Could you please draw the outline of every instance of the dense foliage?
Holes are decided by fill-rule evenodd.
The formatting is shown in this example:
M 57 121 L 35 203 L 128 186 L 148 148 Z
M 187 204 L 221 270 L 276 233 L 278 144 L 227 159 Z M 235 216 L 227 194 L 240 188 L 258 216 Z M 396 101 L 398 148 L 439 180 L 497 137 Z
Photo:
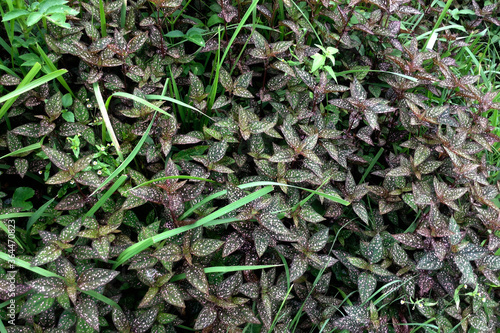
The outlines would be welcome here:
M 2 0 L 1 54 L 0 141 L 1 167 L 0 236 L 0 314 L 8 332 L 181 332 L 185 331 L 246 332 L 494 332 L 499 326 L 500 221 L 496 119 L 500 104 L 496 89 L 500 5 L 470 1 L 375 0 L 295 1 L 184 0 L 90 1 L 45 0 L 37 2 Z M 15 299 L 15 326 L 8 325 L 11 298 Z M 12 263 L 19 267 L 12 290 Z

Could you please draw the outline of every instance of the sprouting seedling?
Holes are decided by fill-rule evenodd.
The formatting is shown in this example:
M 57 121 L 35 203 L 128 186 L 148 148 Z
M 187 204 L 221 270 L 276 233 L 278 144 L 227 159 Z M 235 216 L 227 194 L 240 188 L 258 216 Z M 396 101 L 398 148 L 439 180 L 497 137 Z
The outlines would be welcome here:
M 321 49 L 322 53 L 323 54 L 317 53 L 311 56 L 314 59 L 313 64 L 311 69 L 311 73 L 313 73 L 317 70 L 322 68 L 328 72 L 332 77 L 336 82 L 337 80 L 335 74 L 331 66 L 325 66 L 326 59 L 330 59 L 333 67 L 335 65 L 335 61 L 334 54 L 338 53 L 338 49 L 333 47 L 327 47 L 326 50 L 323 46 L 316 44 L 316 46 Z

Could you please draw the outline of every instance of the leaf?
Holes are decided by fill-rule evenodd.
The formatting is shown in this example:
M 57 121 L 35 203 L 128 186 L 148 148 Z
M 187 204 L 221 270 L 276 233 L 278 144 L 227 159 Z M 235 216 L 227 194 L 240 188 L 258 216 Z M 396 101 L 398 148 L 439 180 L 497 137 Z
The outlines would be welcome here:
M 63 294 L 65 290 L 65 285 L 62 279 L 55 277 L 44 277 L 26 283 L 38 293 L 50 297 L 57 297 Z
M 83 272 L 79 277 L 77 283 L 78 287 L 83 291 L 96 289 L 97 288 L 108 283 L 116 277 L 120 273 L 118 272 L 106 269 L 94 268 L 90 268 Z
M 314 234 L 308 241 L 308 249 L 314 252 L 317 252 L 323 249 L 326 244 L 328 240 L 329 230 L 328 228 L 323 228 L 323 229 Z
M 156 306 L 145 310 L 139 313 L 133 321 L 131 325 L 132 328 L 133 326 L 133 332 L 136 333 L 143 333 L 149 330 L 156 320 L 158 315 L 159 310 L 157 306 Z
M 61 255 L 62 251 L 60 248 L 53 244 L 49 244 L 37 253 L 37 254 L 33 260 L 32 263 L 33 266 L 39 266 L 55 260 Z
M 181 292 L 178 286 L 172 283 L 168 283 L 163 286 L 161 290 L 161 294 L 164 300 L 168 303 L 178 307 L 185 308 L 185 305 L 183 297 Z
M 71 180 L 73 177 L 69 171 L 62 170 L 60 171 L 51 177 L 46 181 L 46 184 L 51 185 L 60 184 L 65 183 Z
M 325 218 L 315 211 L 312 206 L 307 203 L 301 207 L 300 211 L 300 215 L 305 221 L 313 223 L 317 223 L 325 220 Z
M 382 260 L 384 251 L 383 252 L 383 248 L 382 237 L 378 233 L 371 241 L 368 247 L 367 251 L 367 255 L 371 263 L 376 263 Z
M 371 274 L 367 272 L 364 272 L 359 275 L 358 280 L 358 289 L 360 294 L 361 302 L 365 303 L 373 293 L 375 290 L 377 285 L 377 281 L 375 277 Z
M 85 199 L 78 193 L 74 193 L 67 196 L 58 203 L 55 207 L 56 210 L 73 210 L 78 209 L 84 207 L 85 203 Z M 52 177 L 53 178 L 56 176 Z
M 209 161 L 214 163 L 220 161 L 224 156 L 228 148 L 228 146 L 227 142 L 223 141 L 221 142 L 217 142 L 211 145 L 208 151 L 207 156 L 207 157 Z
M 348 261 L 354 266 L 361 269 L 368 269 L 370 265 L 364 260 L 360 258 L 354 257 L 347 257 Z
M 194 326 L 195 331 L 196 330 L 202 330 L 208 327 L 213 324 L 213 323 L 217 317 L 217 312 L 212 306 L 208 305 L 205 305 L 199 314 Z
M 290 232 L 283 224 L 278 218 L 275 214 L 267 213 L 265 213 L 260 215 L 259 221 L 262 226 L 271 231 L 277 234 L 286 235 L 290 234 Z
M 17 207 L 22 209 L 23 210 L 30 210 L 33 206 L 33 204 L 27 200 L 31 199 L 34 196 L 35 192 L 32 188 L 26 187 L 17 187 L 14 192 L 12 199 L 12 207 Z
M 82 319 L 95 330 L 99 331 L 99 315 L 97 306 L 95 301 L 89 298 L 82 298 L 75 304 L 75 310 L 78 316 Z
M 186 270 L 186 277 L 187 279 L 195 288 L 204 293 L 207 294 L 209 293 L 209 286 L 208 281 L 203 269 L 195 266 L 189 266 Z
M 304 274 L 307 270 L 308 264 L 307 260 L 305 259 L 303 255 L 300 254 L 295 256 L 290 268 L 290 281 L 294 281 L 300 277 L 304 275 Z
M 38 314 L 48 309 L 53 305 L 55 298 L 50 298 L 42 294 L 34 294 L 24 303 L 19 313 L 19 318 L 25 318 L 33 316 Z
M 440 269 L 443 265 L 443 262 L 439 260 L 439 259 L 434 252 L 426 252 L 419 261 L 417 265 L 417 269 L 428 270 L 436 270 Z
M 172 262 L 174 262 L 182 259 L 182 256 L 183 258 L 181 247 L 176 244 L 170 243 L 166 243 L 162 248 L 158 250 L 153 253 L 153 256 L 161 260 Z
M 197 240 L 192 244 L 191 249 L 191 253 L 194 255 L 199 257 L 206 256 L 216 251 L 223 245 L 224 245 L 224 242 L 219 240 L 213 239 L 208 239 L 202 238 Z
M 66 154 L 55 149 L 50 148 L 46 146 L 42 145 L 42 149 L 44 153 L 45 153 L 52 163 L 53 163 L 58 167 L 63 170 L 69 170 L 69 169 L 73 164 L 73 162 L 71 158 Z

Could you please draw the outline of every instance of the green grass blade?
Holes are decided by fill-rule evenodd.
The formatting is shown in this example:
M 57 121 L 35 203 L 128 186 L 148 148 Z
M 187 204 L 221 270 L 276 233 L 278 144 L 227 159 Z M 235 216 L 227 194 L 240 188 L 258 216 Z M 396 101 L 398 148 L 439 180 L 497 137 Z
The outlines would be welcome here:
M 251 188 L 252 187 L 272 185 L 273 186 L 283 186 L 295 188 L 309 192 L 313 194 L 316 194 L 325 198 L 333 201 L 347 206 L 351 203 L 338 197 L 328 194 L 314 190 L 309 189 L 287 184 L 280 183 L 268 181 L 259 181 L 245 184 L 238 185 L 237 187 L 241 189 Z M 201 201 L 186 211 L 180 218 L 181 221 L 186 218 L 192 214 L 195 210 L 203 205 L 208 202 L 221 196 L 227 193 L 226 189 L 211 195 Z
M 204 272 L 208 274 L 209 273 L 229 273 L 238 271 L 255 270 L 265 269 L 269 268 L 278 267 L 282 265 L 250 265 L 248 266 L 220 266 L 210 267 L 204 268 Z M 185 279 L 187 274 L 183 273 L 174 276 L 168 281 L 170 282 L 174 282 Z
M 259 0 L 253 0 L 251 4 L 242 18 L 227 45 L 222 57 L 218 62 L 218 64 L 222 64 L 230 51 L 233 44 L 239 33 L 244 26 L 247 20 L 250 16 L 258 4 Z M 208 105 L 207 109 L 210 110 L 215 100 L 216 91 L 217 89 L 218 77 L 219 69 L 218 71 L 219 66 L 216 67 L 216 73 L 210 93 L 209 98 Z
M 213 183 L 217 183 L 214 180 L 198 177 L 182 175 L 178 175 L 180 176 L 168 176 L 154 179 L 140 184 L 128 190 L 127 191 L 127 192 L 142 186 L 144 186 L 161 181 L 171 179 L 179 179 L 198 180 L 205 181 Z
M 376 155 L 373 157 L 368 167 L 365 171 L 359 183 L 359 184 L 363 183 L 363 182 L 366 178 L 377 162 L 380 157 L 384 151 L 384 149 L 382 148 L 380 148 Z
M 0 160 L 5 158 L 7 157 L 14 156 L 28 152 L 41 148 L 42 141 L 19 149 L 3 156 L 1 158 L 0 156 Z
M 41 65 L 38 63 L 36 63 L 27 74 L 25 77 L 19 84 L 14 91 L 6 95 L 1 98 L 0 99 L 0 103 L 5 102 L 1 100 L 3 98 L 4 98 L 6 102 L 1 108 L 0 111 L 0 118 L 3 117 L 3 116 L 16 100 L 17 98 L 20 94 L 16 95 L 14 95 L 15 92 L 20 90 L 25 86 L 29 84 L 34 78 L 41 68 Z M 12 94 L 12 96 L 8 98 L 5 97 L 7 97 Z
M 101 36 L 102 38 L 107 37 L 106 24 L 106 14 L 104 8 L 104 0 L 99 0 L 99 8 L 100 18 L 101 32 Z
M 123 161 L 123 156 L 121 152 L 120 146 L 116 136 L 113 128 L 103 99 L 100 90 L 99 85 L 96 81 L 93 85 L 94 91 L 102 117 L 112 141 L 121 161 Z
M 221 208 L 205 217 L 190 225 L 186 225 L 175 229 L 169 230 L 141 241 L 129 247 L 122 252 L 117 259 L 112 269 L 115 269 L 129 259 L 156 243 L 173 236 L 184 232 L 204 225 L 258 198 L 272 191 L 272 186 L 267 186 L 228 205 Z
M 97 292 L 92 290 L 87 290 L 89 291 L 81 291 L 84 293 L 95 298 L 96 299 L 101 301 L 123 312 L 123 311 L 119 305 L 111 299 Z
M 155 113 L 150 123 L 150 124 L 144 133 L 142 137 L 136 146 L 133 150 L 114 172 L 90 195 L 93 195 L 98 191 L 110 181 L 113 179 L 122 171 L 127 167 L 137 154 L 141 148 L 147 137 L 150 131 L 155 119 L 156 115 L 156 113 Z
M 0 220 L 0 229 L 1 229 L 8 235 L 10 235 L 10 233 L 7 226 L 6 226 L 4 222 Z M 24 248 L 20 242 L 17 238 L 18 237 L 14 237 L 14 240 L 19 247 L 24 250 Z
M 334 74 L 337 76 L 345 76 L 348 74 L 362 72 L 375 72 L 391 74 L 407 79 L 413 82 L 418 82 L 418 79 L 415 78 L 410 76 L 399 73 L 387 71 L 377 70 L 369 70 L 361 69 L 357 69 L 355 70 L 349 70 L 336 73 Z
M 84 214 L 84 218 L 86 217 L 93 216 L 95 212 L 99 209 L 110 196 L 127 180 L 128 176 L 126 175 L 122 175 L 108 190 L 93 206 L 91 209 Z
M 119 92 L 115 92 L 112 96 L 122 97 L 126 98 L 131 99 L 142 104 L 155 110 L 156 111 L 161 113 L 170 117 L 174 117 L 172 115 L 168 113 L 164 110 L 153 104 L 140 97 L 127 93 Z M 107 102 L 106 104 L 109 104 L 109 98 Z M 170 99 L 174 101 L 176 100 L 172 99 Z M 157 98 L 160 99 L 162 98 Z
M 147 99 L 156 100 L 163 100 L 171 102 L 179 105 L 183 107 L 188 108 L 197 112 L 210 119 L 215 122 L 215 120 L 198 109 L 190 105 L 179 100 L 174 99 L 166 96 L 158 95 L 147 95 L 146 97 Z
M 16 258 L 12 258 L 6 253 L 0 251 L 0 259 L 2 259 L 9 262 L 10 260 L 15 266 L 20 267 L 26 269 L 32 272 L 45 277 L 55 277 L 63 279 L 64 278 L 54 273 L 39 267 L 33 266 L 29 263 L 23 260 Z
M 0 98 L 0 103 L 6 102 L 28 91 L 37 87 L 58 77 L 62 75 L 68 71 L 66 70 L 58 70 L 58 71 L 48 74 L 25 85 L 26 86 L 20 87 L 18 85 L 18 88 L 10 93 L 1 97 Z M 8 108 L 5 108 L 6 103 L 0 111 L 0 119 L 4 115 Z M 37 73 L 41 67 L 41 66 L 38 62 L 33 68 L 37 67 L 38 69 Z
M 53 72 L 57 71 L 57 67 L 55 65 L 52 61 L 38 44 L 37 45 L 37 50 L 42 58 L 46 64 L 50 69 Z M 63 76 L 61 76 L 57 77 L 57 79 L 66 90 L 70 93 L 72 97 L 76 99 L 76 97 L 66 81 Z
M 35 211 L 28 221 L 26 228 L 27 237 L 29 238 L 30 232 L 33 225 L 43 214 L 45 211 L 56 198 L 57 197 L 54 197 L 39 208 Z
M 434 34 L 437 30 L 444 18 L 448 13 L 448 9 L 449 9 L 453 1 L 454 0 L 448 0 L 433 28 L 432 31 L 429 32 L 429 39 L 428 37 L 422 49 L 422 51 L 426 51 L 427 46 L 430 40 Z

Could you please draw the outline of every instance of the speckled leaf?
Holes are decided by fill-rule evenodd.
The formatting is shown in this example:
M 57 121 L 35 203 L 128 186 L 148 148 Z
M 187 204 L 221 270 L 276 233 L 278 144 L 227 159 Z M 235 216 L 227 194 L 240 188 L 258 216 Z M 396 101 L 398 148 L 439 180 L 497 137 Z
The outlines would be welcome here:
M 130 191 L 131 196 L 132 195 L 151 202 L 157 203 L 161 203 L 163 200 L 163 195 L 161 191 L 155 188 L 144 186 L 133 189 L 133 190 Z
M 414 166 L 418 166 L 419 165 L 423 162 L 430 156 L 431 152 L 429 148 L 425 146 L 421 145 L 419 145 L 415 151 L 414 156 L 414 163 L 413 161 Z
M 93 299 L 87 298 L 82 298 L 76 303 L 75 310 L 78 316 L 82 319 L 95 330 L 99 331 L 99 316 L 98 309 L 96 303 Z
M 178 286 L 172 283 L 168 283 L 163 286 L 161 290 L 161 294 L 164 300 L 168 303 L 178 307 L 184 308 L 185 306 L 184 300 L 181 292 Z
M 435 254 L 434 252 L 426 252 L 419 261 L 417 265 L 417 269 L 428 270 L 436 270 L 440 269 L 443 265 L 443 262 L 439 260 L 439 259 Z
M 486 255 L 488 251 L 484 248 L 479 246 L 472 243 L 469 243 L 466 245 L 458 252 L 460 256 L 461 256 L 466 260 L 471 261 L 478 260 L 485 256 Z
M 373 293 L 375 290 L 377 285 L 377 281 L 375 277 L 371 274 L 366 272 L 364 272 L 359 275 L 358 280 L 358 288 L 361 300 L 362 303 L 366 302 Z
M 489 255 L 483 259 L 483 262 L 490 270 L 495 271 L 500 270 L 500 256 L 493 255 Z
M 26 173 L 27 172 L 29 163 L 28 162 L 26 159 L 17 158 L 14 162 L 17 173 L 19 174 L 21 178 L 24 178 L 24 176 Z
M 383 250 L 383 246 L 382 237 L 378 233 L 371 241 L 369 245 L 368 246 L 367 253 L 366 253 L 371 263 L 376 263 L 382 260 L 384 251 Z
M 422 249 L 424 246 L 424 244 L 420 236 L 419 236 L 415 234 L 407 233 L 403 233 L 405 234 L 398 234 L 392 235 L 396 240 L 404 244 L 405 245 L 418 249 Z
M 45 111 L 50 118 L 52 120 L 57 119 L 61 113 L 62 111 L 62 94 L 61 92 L 57 92 L 57 93 L 51 96 L 47 101 L 45 105 Z
M 47 156 L 50 160 L 53 163 L 58 167 L 63 170 L 69 170 L 69 169 L 73 164 L 73 162 L 71 158 L 66 154 L 55 149 L 50 148 L 46 146 L 42 145 L 42 149 Z
M 128 53 L 134 53 L 140 49 L 148 39 L 148 32 L 142 32 L 137 35 L 129 41 L 127 46 L 128 50 Z
M 182 252 L 181 248 L 177 245 L 172 243 L 167 243 L 160 249 L 154 252 L 153 256 L 161 260 L 174 262 L 182 259 Z
M 55 298 L 50 298 L 42 294 L 34 294 L 24 303 L 19 313 L 19 318 L 26 318 L 40 313 L 48 309 L 53 305 Z
M 357 216 L 361 218 L 361 219 L 365 224 L 369 225 L 368 213 L 366 208 L 364 204 L 361 202 L 353 202 L 352 205 L 353 209 Z
M 69 171 L 67 171 L 61 170 L 53 176 L 49 178 L 46 182 L 46 184 L 50 185 L 61 184 L 70 181 L 72 178 L 73 177 Z
M 219 74 L 219 81 L 225 89 L 227 91 L 232 91 L 233 87 L 233 82 L 231 77 L 227 71 L 222 67 L 220 67 Z
M 5 74 L 0 77 L 0 84 L 4 86 L 13 86 L 17 85 L 22 81 L 16 76 L 14 76 L 10 74 Z
M 214 163 L 220 161 L 224 156 L 228 148 L 228 146 L 227 142 L 223 141 L 219 142 L 216 142 L 212 144 L 208 151 L 207 156 L 207 157 L 209 161 Z
M 312 206 L 306 203 L 301 207 L 300 211 L 300 215 L 305 221 L 313 223 L 317 223 L 325 220 L 325 218 L 315 211 Z
M 65 284 L 62 279 L 55 277 L 45 277 L 30 281 L 26 283 L 38 293 L 50 297 L 57 297 L 63 294 L 65 290 Z
M 279 146 L 274 143 L 273 142 L 274 155 L 268 159 L 271 162 L 292 162 L 295 160 L 294 151 L 291 149 L 287 147 L 284 148 Z
M 464 283 L 470 285 L 474 285 L 476 281 L 476 275 L 474 274 L 474 270 L 471 264 L 467 259 L 460 255 L 456 255 L 453 259 L 456 265 L 460 271 L 461 271 L 462 275 L 461 283 Z
M 124 313 L 120 310 L 113 307 L 112 310 L 112 319 L 113 323 L 116 328 L 120 333 L 125 332 L 129 332 L 130 330 L 130 325 Z
M 258 256 L 261 257 L 265 252 L 268 247 L 269 243 L 270 243 L 271 237 L 269 233 L 266 229 L 258 227 L 254 229 L 253 234 L 253 238 L 255 246 L 256 251 Z
M 369 264 L 369 263 L 364 260 L 360 258 L 354 257 L 347 257 L 349 263 L 358 268 L 363 269 L 368 269 L 370 265 Z
M 120 273 L 112 270 L 96 268 L 92 268 L 83 272 L 78 279 L 77 283 L 79 288 L 84 291 L 88 290 L 92 290 L 97 288 L 108 283 L 116 277 Z
M 97 253 L 100 259 L 102 259 L 106 263 L 109 257 L 110 247 L 110 243 L 107 237 L 100 237 L 95 239 L 92 242 L 92 247 Z
M 203 269 L 195 266 L 189 266 L 186 270 L 186 277 L 188 281 L 189 282 L 197 289 L 202 292 L 206 294 L 208 294 L 209 286 L 208 281 Z
M 289 231 L 278 218 L 275 214 L 267 213 L 265 213 L 260 215 L 260 219 L 259 220 L 262 226 L 271 231 L 275 233 L 283 235 L 287 235 L 290 233 Z
M 235 87 L 234 88 L 233 93 L 236 97 L 237 96 L 245 98 L 253 98 L 254 96 L 246 89 L 242 87 L 237 86 Z
M 395 243 L 391 247 L 390 251 L 393 259 L 396 264 L 402 267 L 403 267 L 409 264 L 410 260 L 407 253 L 406 252 L 399 244 Z
M 81 220 L 81 218 L 77 218 L 77 219 L 70 223 L 66 226 L 64 227 L 59 236 L 59 240 L 63 242 L 68 243 L 74 240 L 78 234 L 82 225 Z
M 208 239 L 203 238 L 196 240 L 191 246 L 191 253 L 194 255 L 199 257 L 206 256 L 216 251 L 223 245 L 224 245 L 224 242 L 219 240 L 213 239 Z
M 210 305 L 205 305 L 199 314 L 194 326 L 195 331 L 196 330 L 202 330 L 208 327 L 213 324 L 213 323 L 217 317 L 217 311 Z
M 290 280 L 293 281 L 302 276 L 307 271 L 308 263 L 306 259 L 305 259 L 303 255 L 300 254 L 295 256 L 291 265 L 290 270 Z
M 32 263 L 33 266 L 39 266 L 55 260 L 61 255 L 62 251 L 60 248 L 55 245 L 51 244 L 49 244 L 37 253 L 37 254 L 33 260 Z
M 308 249 L 314 252 L 317 252 L 323 249 L 326 244 L 328 240 L 329 230 L 328 228 L 323 228 L 323 229 L 317 232 L 309 238 L 308 243 Z
M 85 203 L 85 199 L 78 193 L 74 193 L 69 195 L 68 195 L 59 202 L 55 207 L 56 210 L 73 210 L 78 209 L 84 207 Z
M 17 127 L 12 130 L 12 133 L 24 136 L 30 137 L 34 137 L 36 138 L 42 136 L 40 133 L 42 130 L 41 125 L 37 123 L 28 123 Z

